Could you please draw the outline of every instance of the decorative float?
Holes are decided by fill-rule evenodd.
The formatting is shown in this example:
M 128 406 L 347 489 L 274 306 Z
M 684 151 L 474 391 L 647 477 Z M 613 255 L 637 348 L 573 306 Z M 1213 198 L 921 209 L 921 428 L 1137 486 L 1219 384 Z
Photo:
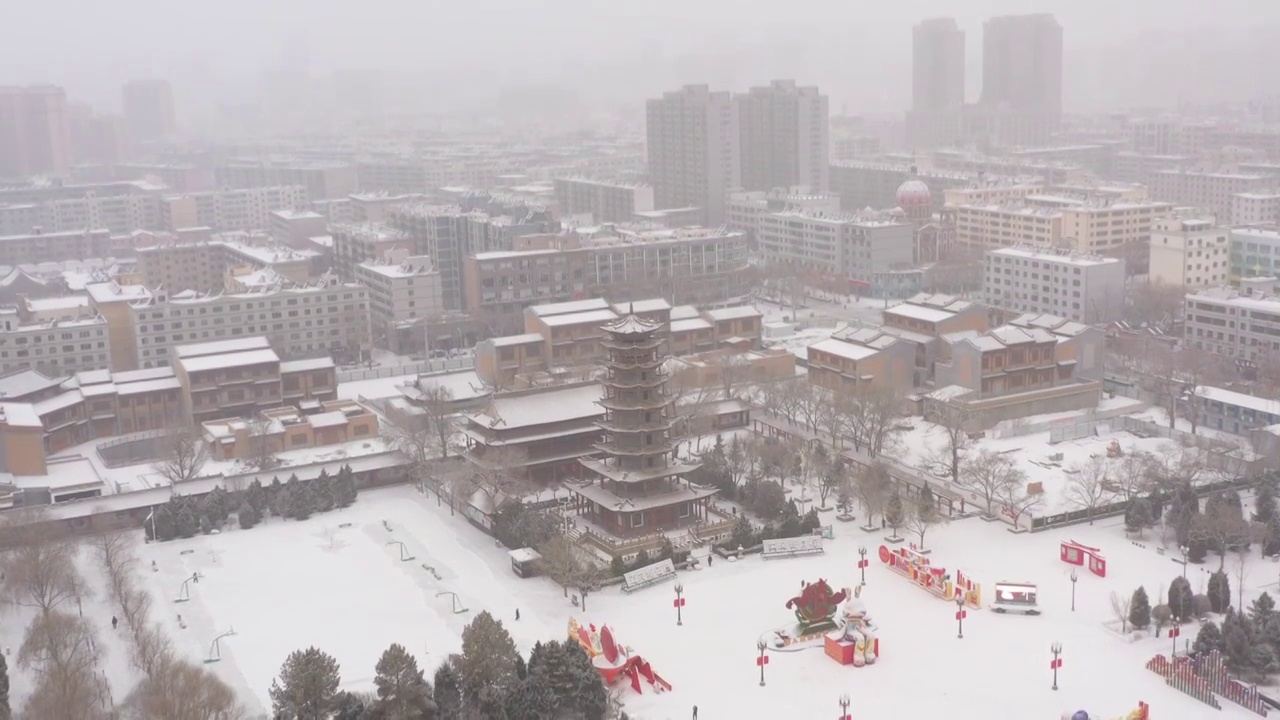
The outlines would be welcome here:
M 1150 720 L 1149 707 L 1145 702 L 1140 701 L 1138 708 L 1115 720 Z M 1094 717 L 1084 710 L 1064 713 L 1061 720 L 1092 720 Z
M 843 619 L 843 628 L 839 628 L 827 634 L 824 640 L 824 649 L 827 656 L 844 665 L 851 665 L 858 667 L 875 663 L 879 655 L 879 641 L 874 628 L 868 616 L 865 604 L 860 598 L 861 587 L 854 589 L 852 597 L 847 600 L 842 613 Z
M 767 645 L 775 650 L 792 651 L 821 646 L 828 656 L 840 663 L 860 667 L 874 663 L 879 655 L 879 642 L 860 595 L 861 590 L 843 589 L 837 592 L 823 578 L 818 581 L 806 584 L 801 594 L 789 600 L 785 605 L 795 613 L 796 620 L 794 624 L 766 633 L 762 638 Z
M 594 625 L 582 626 L 575 618 L 569 620 L 568 636 L 579 643 L 588 654 L 606 686 L 612 686 L 622 678 L 626 677 L 635 693 L 643 693 L 641 679 L 645 681 L 657 692 L 672 690 L 671 684 L 654 672 L 650 664 L 637 654 L 632 654 L 629 648 L 624 648 L 617 643 L 610 628 L 606 625 L 597 630 Z
M 966 605 L 975 609 L 981 609 L 981 585 L 974 582 L 960 571 L 956 570 L 954 578 L 944 568 L 932 566 L 928 557 L 910 548 L 899 548 L 892 551 L 887 547 L 882 545 L 879 550 L 880 559 L 893 571 L 934 595 L 944 600 L 953 601 L 957 594 L 962 596 Z

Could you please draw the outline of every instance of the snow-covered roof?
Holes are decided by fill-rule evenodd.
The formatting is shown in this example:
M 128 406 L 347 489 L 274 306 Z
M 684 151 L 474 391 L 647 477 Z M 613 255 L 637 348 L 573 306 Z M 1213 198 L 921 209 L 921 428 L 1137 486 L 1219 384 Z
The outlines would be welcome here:
M 267 349 L 261 349 L 241 352 L 203 356 L 177 360 L 188 373 L 205 371 L 227 367 L 244 366 L 268 363 L 279 362 L 279 358 L 273 350 Z
M 311 371 L 319 370 L 330 369 L 335 367 L 333 360 L 329 357 L 319 357 L 299 360 L 283 361 L 280 364 L 280 373 L 287 373 Z
M 177 346 L 173 350 L 176 357 L 180 359 L 192 358 L 218 354 L 232 353 L 271 348 L 266 337 L 256 336 L 218 341 Z
M 875 355 L 878 351 L 875 349 L 832 338 L 829 338 L 809 346 L 809 350 L 820 352 L 855 361 L 863 360 Z
M 604 326 L 605 330 L 611 333 L 627 335 L 649 333 L 658 330 L 661 326 L 660 322 L 646 319 L 633 315 L 627 315 Z
M 676 320 L 672 320 L 669 327 L 670 331 L 674 333 L 709 329 L 713 327 L 711 322 L 699 317 Z
M 89 297 L 81 295 L 66 296 L 31 299 L 26 299 L 27 307 L 34 312 L 40 312 L 64 310 L 77 310 L 89 308 Z
M 745 305 L 707 310 L 705 314 L 714 321 L 730 320 L 762 316 L 762 313 L 754 307 L 749 305 Z
M 1270 399 L 1210 386 L 1200 386 L 1195 390 L 1198 396 L 1207 400 L 1273 415 L 1280 415 L 1280 400 Z
M 603 410 L 597 402 L 603 397 L 602 387 L 596 383 L 585 383 L 580 385 L 564 386 L 492 395 L 486 409 L 468 416 L 474 422 L 486 427 L 510 429 L 576 420 L 583 420 L 603 415 Z
M 890 314 L 934 323 L 946 320 L 954 316 L 954 312 L 914 304 L 910 302 L 905 302 L 883 310 L 886 315 Z
M 669 316 L 672 321 L 699 318 L 700 314 L 699 310 L 694 306 L 690 305 L 679 305 L 672 308 Z
M 341 411 L 331 411 L 306 416 L 308 423 L 314 428 L 319 428 L 341 426 L 347 424 L 347 417 L 345 413 Z
M 0 422 L 12 427 L 42 428 L 43 424 L 33 405 L 26 403 L 0 403 Z
M 592 323 L 598 323 L 602 324 L 617 319 L 617 315 L 611 310 L 606 308 L 567 314 L 560 314 L 541 318 L 544 323 L 550 327 Z
M 180 389 L 182 386 L 181 382 L 175 377 L 170 377 L 150 380 L 140 381 L 121 384 L 116 383 L 116 388 L 119 395 L 127 395 L 171 389 Z
M 530 307 L 529 311 L 536 316 L 544 318 L 556 315 L 572 314 L 595 310 L 609 309 L 609 304 L 602 298 L 592 298 L 590 299 L 540 305 Z
M 20 397 L 57 386 L 63 381 L 56 379 L 50 378 L 35 370 L 25 369 L 0 377 L 0 398 Z
M 646 313 L 670 310 L 672 307 L 668 301 L 662 298 L 655 298 L 651 299 L 612 304 L 612 309 L 619 314 Z

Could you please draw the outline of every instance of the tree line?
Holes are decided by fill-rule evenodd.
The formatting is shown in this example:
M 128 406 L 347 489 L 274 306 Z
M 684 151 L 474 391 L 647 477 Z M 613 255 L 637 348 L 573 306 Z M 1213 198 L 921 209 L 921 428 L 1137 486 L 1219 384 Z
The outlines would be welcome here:
M 375 665 L 374 692 L 363 693 L 341 690 L 341 669 L 336 659 L 314 647 L 290 653 L 269 691 L 275 720 L 498 720 L 603 720 L 610 708 L 609 695 L 585 650 L 573 639 L 537 642 L 526 659 L 518 650 L 502 622 L 482 611 L 463 630 L 461 652 L 448 656 L 429 680 L 415 658 L 400 644 L 391 644 Z

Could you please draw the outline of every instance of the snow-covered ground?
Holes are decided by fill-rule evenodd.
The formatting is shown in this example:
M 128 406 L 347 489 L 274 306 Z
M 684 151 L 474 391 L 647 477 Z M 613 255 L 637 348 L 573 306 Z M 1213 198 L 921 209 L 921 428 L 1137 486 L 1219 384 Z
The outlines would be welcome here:
M 563 636 L 569 617 L 609 626 L 674 687 L 668 694 L 620 692 L 631 716 L 653 720 L 688 717 L 696 704 L 702 718 L 820 718 L 837 716 L 840 693 L 850 694 L 854 718 L 1052 718 L 1085 707 L 1098 718 L 1120 717 L 1145 699 L 1155 718 L 1207 718 L 1207 707 L 1167 686 L 1143 665 L 1156 652 L 1168 652 L 1169 639 L 1129 641 L 1108 629 L 1111 591 L 1127 597 L 1139 583 L 1160 598 L 1181 567 L 1124 537 L 1118 519 L 1035 535 L 1011 535 L 1002 524 L 970 519 L 937 528 L 926 538 L 934 564 L 962 570 L 982 583 L 988 597 L 995 580 L 1025 580 L 1040 584 L 1042 617 L 995 615 L 988 609 L 969 612 L 962 639 L 957 639 L 954 607 L 918 589 L 873 560 L 863 595 L 880 637 L 882 657 L 876 665 L 860 669 L 839 666 L 817 649 L 772 654 L 764 687 L 759 687 L 755 643 L 761 634 L 795 619 L 784 606 L 804 581 L 824 578 L 837 589 L 857 583 L 856 548 L 862 543 L 874 559 L 882 539 L 840 522 L 824 556 L 766 561 L 756 557 L 681 574 L 686 599 L 683 626 L 677 628 L 671 582 L 626 595 L 613 587 L 589 596 L 586 612 L 576 613 L 559 588 L 546 579 L 521 580 L 511 573 L 506 552 L 465 522 L 408 487 L 364 492 L 355 506 L 304 521 L 273 521 L 253 529 L 143 547 L 144 567 L 154 558 L 159 571 L 146 574 L 168 629 L 192 660 L 206 659 L 214 636 L 233 628 L 237 633 L 221 642 L 222 660 L 208 666 L 264 708 L 271 680 L 289 651 L 315 644 L 340 661 L 346 688 L 369 689 L 377 655 L 392 642 L 403 643 L 429 669 L 460 646 L 460 631 L 483 608 L 504 621 L 525 653 L 538 640 Z M 1109 578 L 1098 578 L 1081 569 L 1075 613 L 1071 611 L 1070 567 L 1058 561 L 1058 542 L 1068 538 L 1102 548 L 1109 563 Z M 1276 565 L 1255 558 L 1246 581 L 1246 604 L 1261 589 L 1275 590 Z M 1056 640 L 1065 645 L 1059 692 L 1052 692 L 1049 645 Z M 198 570 L 202 576 L 188 603 L 174 604 L 183 580 Z M 1223 719 L 1254 717 L 1224 701 Z M 466 613 L 454 614 L 444 591 L 457 592 Z M 1200 591 L 1202 570 L 1191 566 L 1192 587 Z M 402 561 L 395 541 L 403 542 L 413 561 Z

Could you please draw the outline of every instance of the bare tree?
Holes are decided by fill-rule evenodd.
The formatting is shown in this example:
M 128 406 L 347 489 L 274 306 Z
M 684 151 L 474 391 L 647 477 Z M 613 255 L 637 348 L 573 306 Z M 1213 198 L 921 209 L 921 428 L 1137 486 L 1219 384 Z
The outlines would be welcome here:
M 841 406 L 846 413 L 846 422 L 850 429 L 856 449 L 864 450 L 873 458 L 892 450 L 895 446 L 897 421 L 901 414 L 902 395 L 894 390 L 871 387 L 863 389 L 848 397 L 848 401 Z
M 408 473 L 421 492 L 425 492 L 428 485 L 436 485 L 445 449 L 440 443 L 440 437 L 432 426 L 421 415 L 398 415 L 384 426 L 384 432 L 393 446 L 409 459 Z
M 246 430 L 250 454 L 247 459 L 252 466 L 260 470 L 269 469 L 279 464 L 276 455 L 276 450 L 272 430 L 272 423 L 268 418 L 260 414 L 256 414 L 246 419 Z
M 1093 512 L 1112 494 L 1107 487 L 1107 464 L 1104 457 L 1092 457 L 1089 462 L 1075 464 L 1066 469 L 1069 476 L 1065 488 L 1065 493 L 1068 500 L 1077 507 L 1085 510 L 1091 525 L 1093 521 Z
M 202 440 L 193 433 L 185 432 L 171 436 L 168 440 L 166 450 L 155 466 L 158 473 L 174 485 L 197 478 L 210 457 Z
M 739 435 L 734 435 L 727 444 L 725 448 L 725 466 L 734 488 L 734 497 L 737 498 L 737 490 L 750 470 L 752 463 L 750 442 L 742 439 Z
M 1122 597 L 1118 592 L 1112 591 L 1110 595 L 1111 605 L 1115 618 L 1121 622 L 1122 628 L 1122 634 L 1127 634 L 1130 611 L 1132 600 L 1131 596 Z
M 36 679 L 35 687 L 27 699 L 24 715 L 31 718 L 57 718 L 61 720 L 96 720 L 107 715 L 101 710 L 97 679 L 95 673 L 99 657 L 95 635 L 91 623 L 81 618 L 57 611 L 39 614 L 29 627 L 18 654 L 19 666 L 32 672 Z
M 962 466 L 973 444 L 970 434 L 969 426 L 971 419 L 969 412 L 948 404 L 946 416 L 939 425 L 943 432 L 943 441 L 941 445 L 931 447 L 926 461 L 933 466 L 932 472 L 951 478 L 952 483 L 959 485 Z
M 995 505 L 997 500 L 1005 495 L 1010 488 L 1020 488 L 1025 485 L 1027 478 L 1025 473 L 1009 455 L 991 450 L 984 449 L 979 452 L 964 459 L 961 468 L 961 480 L 962 484 L 977 491 L 986 502 L 986 517 L 995 517 Z
M 545 574 L 562 587 L 565 597 L 568 597 L 568 589 L 575 584 L 579 562 L 577 552 L 571 539 L 562 535 L 558 535 L 553 537 L 537 549 L 541 557 L 540 563 Z
M 451 418 L 453 414 L 453 393 L 446 387 L 432 383 L 425 383 L 420 377 L 416 384 L 418 392 L 417 406 L 423 411 L 422 418 L 426 426 L 425 430 L 434 433 L 436 441 L 435 446 L 440 453 L 440 457 L 449 458 L 453 428 Z
M 1236 559 L 1235 576 L 1238 595 L 1238 603 L 1237 608 L 1240 613 L 1247 611 L 1243 602 L 1244 587 L 1249 574 L 1246 554 L 1239 554 Z
M 829 495 L 843 486 L 848 482 L 848 469 L 842 457 L 823 455 L 817 463 L 819 501 L 821 508 L 826 508 Z M 814 446 L 821 448 L 821 444 Z
M 473 492 L 478 491 L 485 495 L 495 510 L 505 498 L 522 496 L 529 487 L 525 470 L 527 455 L 521 450 L 512 446 L 494 446 L 485 448 L 482 453 L 477 453 L 473 458 L 470 480 L 474 487 Z
M 10 550 L 0 557 L 0 563 L 5 579 L 3 589 L 6 599 L 11 603 L 19 606 L 39 608 L 43 614 L 47 614 L 64 602 L 75 598 L 83 586 L 75 567 L 75 546 L 64 541 L 45 540 L 29 542 Z
M 715 378 L 724 399 L 732 399 L 736 397 L 735 392 L 744 383 L 750 381 L 751 371 L 751 365 L 742 355 L 736 352 L 727 352 L 719 357 L 715 363 Z
M 1196 446 L 1180 446 L 1173 450 L 1145 455 L 1145 473 L 1149 482 L 1167 492 L 1171 492 L 1181 487 L 1195 487 L 1201 483 L 1210 471 L 1207 454 Z
M 1149 470 L 1152 460 L 1151 454 L 1144 452 L 1138 451 L 1129 453 L 1111 462 L 1110 482 L 1123 496 L 1126 501 L 1131 501 L 1149 493 L 1154 487 Z
M 1181 408 L 1183 417 L 1191 423 L 1191 431 L 1193 435 L 1197 434 L 1201 415 L 1201 393 L 1205 387 L 1220 383 L 1235 374 L 1225 367 L 1222 359 L 1218 356 L 1198 348 L 1183 348 L 1174 355 L 1175 368 L 1178 375 L 1184 382 Z
M 1027 492 L 1024 486 L 1012 485 L 1002 489 L 999 499 L 1002 506 L 1002 511 L 1010 520 L 1015 527 L 1020 527 L 1020 522 L 1022 517 L 1031 513 L 1043 505 L 1044 497 L 1042 493 L 1032 494 Z
M 123 717 L 129 720 L 240 720 L 246 717 L 245 709 L 238 703 L 233 690 L 215 675 L 197 666 L 180 660 L 166 664 L 161 671 L 142 680 L 126 699 L 123 705 Z
M 892 486 L 893 482 L 887 466 L 878 462 L 874 462 L 861 468 L 857 476 L 857 480 L 854 487 L 855 493 L 867 513 L 867 523 L 869 527 L 872 519 L 876 514 L 883 514 L 892 493 Z
M 1202 542 L 1208 547 L 1220 553 L 1220 571 L 1225 570 L 1225 562 L 1227 551 L 1248 541 L 1249 537 L 1249 524 L 1238 506 L 1222 500 L 1223 494 L 1214 494 L 1205 504 L 1204 512 L 1192 515 L 1189 539 Z
M 908 531 L 916 535 L 918 539 L 918 546 L 922 551 L 925 546 L 925 536 L 929 529 L 945 522 L 947 518 L 938 509 L 936 497 L 927 483 L 919 494 L 906 503 L 904 522 Z

